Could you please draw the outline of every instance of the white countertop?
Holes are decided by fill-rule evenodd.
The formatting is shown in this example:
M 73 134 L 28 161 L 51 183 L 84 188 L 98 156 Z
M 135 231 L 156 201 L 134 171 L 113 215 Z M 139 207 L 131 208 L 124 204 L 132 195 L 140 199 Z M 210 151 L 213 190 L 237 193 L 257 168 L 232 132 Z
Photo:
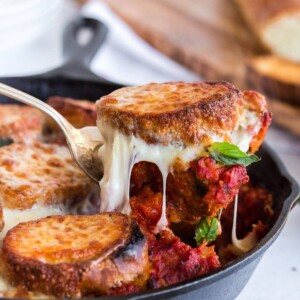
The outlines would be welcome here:
M 92 63 L 92 69 L 100 75 L 112 80 L 130 84 L 140 84 L 152 81 L 159 82 L 173 80 L 183 80 L 190 81 L 199 79 L 199 77 L 159 53 L 137 37 L 126 25 L 117 18 L 99 1 L 92 1 L 83 8 L 83 14 L 100 19 L 110 26 L 110 33 L 104 45 L 98 52 Z M 300 299 L 300 205 L 297 205 L 290 214 L 287 223 L 279 237 L 265 254 L 246 287 L 236 299 L 240 300 L 279 300 L 283 299 L 296 300 Z M 70 17 L 75 14 L 75 9 L 69 3 L 64 6 L 63 11 L 68 11 L 68 17 L 62 22 L 56 22 L 54 27 L 49 28 L 40 35 L 21 43 L 17 46 L 0 49 L 0 76 L 37 73 L 53 68 L 62 62 L 61 47 L 61 29 Z M 267 135 L 267 141 L 279 155 L 284 162 L 292 176 L 300 183 L 300 139 L 293 136 L 280 129 L 272 127 Z

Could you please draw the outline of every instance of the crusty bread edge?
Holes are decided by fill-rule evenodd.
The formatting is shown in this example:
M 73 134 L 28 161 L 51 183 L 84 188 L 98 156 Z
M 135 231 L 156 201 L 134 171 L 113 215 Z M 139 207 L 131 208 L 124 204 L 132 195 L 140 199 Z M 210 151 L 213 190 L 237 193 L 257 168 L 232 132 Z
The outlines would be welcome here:
M 101 100 L 96 104 L 98 119 L 114 128 L 119 130 L 126 135 L 134 135 L 141 138 L 149 144 L 176 145 L 193 145 L 202 143 L 207 139 L 207 135 L 202 133 L 205 131 L 209 134 L 212 133 L 225 136 L 225 132 L 234 130 L 243 105 L 242 96 L 242 92 L 229 83 L 224 81 L 208 81 L 198 83 L 213 86 L 223 86 L 227 89 L 221 94 L 217 93 L 202 100 L 180 109 L 170 112 L 154 113 L 148 112 L 141 115 L 115 109 L 105 106 L 105 102 Z M 103 98 L 109 100 L 109 94 Z M 177 84 L 177 82 L 169 82 L 168 84 Z

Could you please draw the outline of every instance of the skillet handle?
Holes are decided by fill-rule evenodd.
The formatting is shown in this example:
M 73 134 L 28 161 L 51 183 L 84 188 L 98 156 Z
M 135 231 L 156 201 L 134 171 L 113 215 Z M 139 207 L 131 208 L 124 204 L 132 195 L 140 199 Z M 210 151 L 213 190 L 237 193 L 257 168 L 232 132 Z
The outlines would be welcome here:
M 98 20 L 90 18 L 85 17 L 81 17 L 68 24 L 64 31 L 63 48 L 63 53 L 66 64 L 71 64 L 81 65 L 88 69 L 91 61 L 104 41 L 106 37 L 108 30 L 104 24 Z M 80 43 L 80 34 L 85 34 L 90 39 L 85 43 Z
M 95 19 L 81 17 L 71 22 L 65 29 L 64 34 L 63 47 L 64 63 L 59 67 L 44 74 L 39 76 L 47 79 L 51 78 L 62 77 L 79 80 L 83 80 L 99 82 L 109 82 L 106 80 L 98 76 L 90 70 L 90 63 L 105 39 L 108 31 L 107 27 L 101 22 Z M 86 43 L 80 43 L 80 34 L 84 33 L 81 31 L 87 31 L 85 36 L 89 38 Z

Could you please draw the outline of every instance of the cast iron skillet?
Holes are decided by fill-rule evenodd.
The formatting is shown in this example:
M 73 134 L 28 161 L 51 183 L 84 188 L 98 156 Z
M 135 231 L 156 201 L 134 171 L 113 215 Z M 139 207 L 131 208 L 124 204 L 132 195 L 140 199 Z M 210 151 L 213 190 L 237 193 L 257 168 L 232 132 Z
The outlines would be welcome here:
M 263 159 L 248 169 L 252 182 L 263 184 L 273 195 L 275 204 L 274 208 L 276 217 L 271 229 L 265 237 L 249 252 L 243 255 L 234 261 L 207 275 L 168 287 L 125 296 L 104 297 L 100 299 L 123 299 L 200 299 L 233 299 L 237 296 L 246 284 L 263 255 L 280 233 L 286 221 L 289 212 L 299 195 L 299 188 L 295 180 L 290 176 L 280 160 L 268 146 L 264 145 L 257 154 Z M 86 18 L 82 18 L 68 25 L 65 32 L 64 43 L 65 62 L 62 67 L 40 76 L 12 78 L 0 78 L 0 82 L 10 85 L 44 100 L 53 95 L 68 96 L 80 99 L 95 100 L 121 86 L 98 77 L 89 70 L 89 63 L 102 43 L 107 32 L 106 27 L 98 21 Z M 93 37 L 87 45 L 83 46 L 77 45 L 76 34 L 83 28 L 87 28 L 92 31 Z M 6 98 L 0 98 L 0 103 L 8 103 L 13 102 Z

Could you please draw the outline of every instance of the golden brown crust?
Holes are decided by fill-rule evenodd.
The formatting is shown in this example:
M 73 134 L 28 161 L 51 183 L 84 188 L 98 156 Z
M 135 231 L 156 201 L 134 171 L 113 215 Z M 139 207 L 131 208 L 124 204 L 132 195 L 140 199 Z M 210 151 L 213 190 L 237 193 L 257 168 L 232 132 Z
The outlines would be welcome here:
M 0 138 L 10 138 L 16 142 L 24 142 L 29 143 L 35 140 L 39 139 L 42 128 L 42 122 L 44 115 L 39 111 L 31 107 L 18 105 L 2 104 L 0 107 Z
M 73 126 L 77 128 L 81 128 L 87 126 L 96 126 L 96 114 L 95 103 L 85 100 L 78 100 L 66 97 L 54 96 L 48 98 L 47 103 L 55 109 L 67 119 Z
M 10 279 L 15 283 L 24 285 L 30 290 L 48 293 L 60 297 L 78 297 L 86 295 L 99 295 L 115 287 L 133 280 L 144 270 L 147 264 L 147 245 L 144 237 L 139 230 L 135 222 L 125 215 L 118 213 L 101 213 L 101 214 L 81 216 L 53 216 L 35 221 L 20 224 L 8 232 L 3 242 L 3 256 L 9 270 Z
M 75 128 L 80 128 L 88 126 L 96 126 L 96 114 L 95 103 L 89 101 L 57 96 L 53 96 L 47 99 L 47 103 L 51 106 L 67 119 Z M 55 121 L 51 117 L 46 116 L 43 125 L 43 140 L 47 142 L 59 144 L 63 145 L 67 143 L 63 133 Z
M 171 143 L 175 145 L 186 145 L 203 143 L 207 138 L 207 134 L 217 134 L 224 137 L 229 131 L 233 131 L 237 123 L 242 110 L 243 101 L 241 99 L 241 92 L 232 85 L 226 82 L 196 82 L 192 83 L 176 82 L 169 82 L 162 84 L 151 83 L 143 86 L 122 88 L 108 95 L 103 97 L 96 103 L 98 120 L 120 130 L 127 135 L 133 134 L 142 138 L 148 143 L 158 143 L 166 145 Z
M 25 209 L 30 208 L 35 204 L 40 204 L 44 206 L 55 204 L 70 202 L 74 203 L 85 198 L 90 192 L 93 186 L 93 182 L 75 165 L 68 149 L 64 146 L 50 145 L 36 142 L 30 145 L 24 144 L 13 144 L 4 147 L 0 147 L 0 200 L 3 206 L 12 209 Z
M 12 254 L 21 257 L 25 260 L 30 259 L 38 260 L 44 263 L 53 265 L 59 263 L 75 263 L 96 257 L 105 258 L 113 252 L 117 248 L 124 245 L 130 233 L 130 219 L 118 213 L 111 214 L 107 213 L 92 215 L 74 215 L 54 216 L 43 218 L 38 220 L 21 223 L 8 232 L 5 238 L 5 249 Z M 43 238 L 47 235 L 47 239 Z
M 300 102 L 300 65 L 274 55 L 265 55 L 263 56 L 256 56 L 249 60 L 247 68 L 248 68 L 248 82 L 249 86 L 262 92 L 272 98 L 276 98 L 289 103 L 300 106 Z
M 295 63 L 289 60 L 279 57 L 275 55 L 261 55 L 252 57 L 249 61 L 249 66 L 251 67 L 261 74 L 278 80 L 283 82 L 296 84 L 300 85 L 300 76 L 299 78 L 300 71 L 300 64 Z

